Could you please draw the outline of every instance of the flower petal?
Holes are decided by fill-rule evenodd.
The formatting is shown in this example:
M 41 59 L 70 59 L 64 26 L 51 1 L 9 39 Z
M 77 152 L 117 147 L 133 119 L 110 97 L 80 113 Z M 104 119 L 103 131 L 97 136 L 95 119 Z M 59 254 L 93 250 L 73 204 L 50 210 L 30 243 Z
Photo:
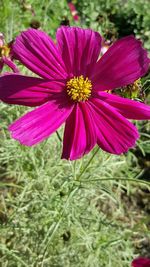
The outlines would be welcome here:
M 17 140 L 22 144 L 24 145 L 31 146 L 36 144 L 42 141 L 48 137 L 62 125 L 65 121 L 69 115 L 72 110 L 73 106 L 73 105 L 68 104 L 64 104 L 58 103 L 61 101 L 49 101 L 49 102 L 43 105 L 28 113 L 13 123 L 9 126 L 9 129 L 13 138 Z
M 93 115 L 97 133 L 97 142 L 100 147 L 104 150 L 110 153 L 115 154 L 120 154 L 128 151 L 128 149 L 134 146 L 136 141 L 139 136 L 136 127 L 132 124 L 116 111 L 116 110 L 106 103 L 98 99 L 93 99 L 87 103 L 89 104 Z
M 96 143 L 96 132 L 93 123 L 93 119 L 89 110 L 88 105 L 87 107 L 85 103 L 80 103 L 75 106 L 72 112 L 68 118 L 66 122 L 65 130 L 64 135 L 63 149 L 62 158 L 73 160 L 75 160 L 81 157 L 92 149 Z
M 61 26 L 57 31 L 56 37 L 57 39 L 58 44 L 58 48 L 60 52 L 65 63 L 65 65 L 67 69 L 70 76 L 77 76 L 82 75 L 86 76 L 88 71 L 89 72 L 91 71 L 90 70 L 93 65 L 97 60 L 100 53 L 101 45 L 101 37 L 98 33 L 93 31 L 89 29 L 82 29 L 77 27 L 73 27 Z
M 37 106 L 42 104 L 49 100 L 51 96 L 61 94 L 65 86 L 65 84 L 61 82 L 53 81 L 30 77 L 15 74 L 9 75 L 11 74 L 0 77 L 0 100 L 7 103 L 11 104 L 15 104 L 29 106 Z
M 35 73 L 44 78 L 65 79 L 67 76 L 64 64 L 56 46 L 50 37 L 45 33 L 39 30 L 31 29 L 28 30 L 23 32 L 16 38 L 16 42 L 13 46 L 13 54 L 15 58 L 19 60 L 28 68 Z
M 2 59 L 4 63 L 5 64 L 10 68 L 11 68 L 14 73 L 19 73 L 19 70 L 15 64 L 10 58 L 4 57 L 2 58 L 4 59 Z
M 4 65 L 3 59 L 0 59 L 0 74 L 2 70 Z
M 95 91 L 96 90 L 108 90 L 124 86 L 133 83 L 137 79 L 145 74 L 148 70 L 149 62 L 147 55 L 147 51 L 143 48 L 141 42 L 137 40 L 132 36 L 128 36 L 121 39 L 115 42 L 108 50 L 100 59 L 95 66 L 92 74 L 89 78 L 93 81 Z
M 129 119 L 141 120 L 145 120 L 150 119 L 150 106 L 147 105 L 143 103 L 129 99 L 118 96 L 114 94 L 110 94 L 105 92 L 98 92 L 97 97 L 102 100 L 106 102 L 112 106 L 121 114 L 125 117 Z
M 150 258 L 144 258 L 140 257 L 135 259 L 132 261 L 132 266 L 135 267 L 150 267 Z

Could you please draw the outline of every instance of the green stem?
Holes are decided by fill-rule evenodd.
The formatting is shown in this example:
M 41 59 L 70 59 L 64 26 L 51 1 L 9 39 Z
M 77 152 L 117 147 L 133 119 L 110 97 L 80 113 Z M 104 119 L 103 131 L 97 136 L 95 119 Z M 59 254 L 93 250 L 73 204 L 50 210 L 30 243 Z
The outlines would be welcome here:
M 68 196 L 65 204 L 61 212 L 60 213 L 58 221 L 55 224 L 52 230 L 50 225 L 50 227 L 45 238 L 42 243 L 43 245 L 45 244 L 43 251 L 42 265 L 43 267 L 43 264 L 45 256 L 47 249 L 48 246 L 52 239 L 60 224 L 63 218 L 65 211 L 67 208 L 69 204 L 71 198 L 73 197 L 80 187 L 80 184 L 75 187 L 75 189 L 74 190 L 75 183 L 73 183 L 72 188 L 71 186 L 70 192 Z M 75 180 L 78 181 L 84 173 L 88 167 L 89 165 L 92 161 L 97 153 L 99 149 L 99 147 L 97 147 L 93 154 L 83 169 L 79 175 Z M 75 169 L 75 165 L 77 164 L 74 164 L 74 174 L 76 178 Z M 58 135 L 57 131 L 56 132 Z
M 21 189 L 23 189 L 23 187 L 12 183 L 0 182 L 0 187 L 13 187 Z
M 85 183 L 90 182 L 91 184 L 91 182 L 102 181 L 127 181 L 139 183 L 149 186 L 150 186 L 150 182 L 145 181 L 143 180 L 139 180 L 135 178 L 99 178 L 95 179 L 90 179 L 89 181 L 87 180 L 88 179 L 79 181 L 82 183 L 83 182 L 87 182 Z
M 99 147 L 97 147 L 94 152 L 93 154 L 83 169 L 79 175 L 76 179 L 76 180 L 80 180 L 81 177 L 84 173 L 94 158 L 97 153 L 98 153 L 99 149 Z
M 57 136 L 60 142 L 62 142 L 62 139 L 58 131 L 56 131 Z
M 80 186 L 79 185 L 73 190 L 72 190 L 74 186 L 74 184 L 71 188 L 70 192 L 68 196 L 65 204 L 61 212 L 60 213 L 58 221 L 56 222 L 52 230 L 51 232 L 51 229 L 51 227 L 50 227 L 46 236 L 43 242 L 42 243 L 43 246 L 45 242 L 47 244 L 45 245 L 43 250 L 42 265 L 43 267 L 43 261 L 44 263 L 45 256 L 47 249 L 48 246 L 52 239 L 60 224 L 63 218 L 63 216 L 69 204 L 70 199 L 71 199 L 78 190 Z M 50 231 L 51 233 L 51 234 L 50 236 Z

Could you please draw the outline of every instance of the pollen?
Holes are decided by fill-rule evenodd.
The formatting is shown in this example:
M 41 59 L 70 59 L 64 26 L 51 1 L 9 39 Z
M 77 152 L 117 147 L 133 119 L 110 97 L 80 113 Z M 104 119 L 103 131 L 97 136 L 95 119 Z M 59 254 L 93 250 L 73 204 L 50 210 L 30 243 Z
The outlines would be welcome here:
M 87 101 L 91 95 L 92 85 L 91 81 L 86 77 L 87 78 L 82 77 L 84 76 L 82 75 L 78 77 L 75 77 L 69 80 L 66 85 L 67 89 L 68 96 L 74 101 L 77 102 L 83 101 Z
M 0 58 L 4 56 L 7 57 L 9 56 L 10 52 L 10 47 L 7 45 L 3 45 L 5 46 L 1 46 L 0 49 Z
M 125 97 L 129 98 L 134 99 L 139 97 L 142 91 L 142 88 L 141 79 L 139 79 L 134 82 L 135 83 L 130 84 L 123 88 L 123 92 L 125 96 Z

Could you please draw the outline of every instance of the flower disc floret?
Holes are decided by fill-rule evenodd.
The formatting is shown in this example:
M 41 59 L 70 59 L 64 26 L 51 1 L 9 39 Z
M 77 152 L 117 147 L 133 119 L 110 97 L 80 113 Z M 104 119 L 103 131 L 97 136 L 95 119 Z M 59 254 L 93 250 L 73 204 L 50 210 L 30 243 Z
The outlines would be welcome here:
M 4 56 L 7 57 L 9 56 L 10 52 L 10 47 L 9 47 L 6 45 L 2 46 L 0 48 L 0 58 Z
M 67 92 L 69 96 L 72 100 L 77 102 L 84 101 L 88 100 L 91 95 L 92 85 L 91 81 L 86 77 L 85 79 L 82 74 L 81 76 L 72 78 L 68 81 L 66 87 L 67 85 Z

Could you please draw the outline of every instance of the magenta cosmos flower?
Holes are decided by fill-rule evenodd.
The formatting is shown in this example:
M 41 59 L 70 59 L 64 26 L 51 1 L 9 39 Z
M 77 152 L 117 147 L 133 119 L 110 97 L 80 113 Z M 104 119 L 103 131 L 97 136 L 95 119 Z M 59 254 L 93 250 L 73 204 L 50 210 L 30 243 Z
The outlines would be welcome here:
M 45 33 L 38 30 L 30 29 L 22 33 L 17 38 L 13 48 L 14 56 L 23 64 L 32 71 L 42 78 L 28 77 L 17 74 L 12 74 L 0 78 L 0 99 L 6 103 L 22 105 L 33 107 L 39 106 L 10 125 L 9 129 L 12 133 L 12 137 L 20 141 L 21 144 L 29 146 L 35 145 L 49 136 L 65 123 L 62 158 L 73 160 L 78 159 L 88 152 L 97 144 L 104 150 L 110 153 L 117 154 L 127 152 L 129 148 L 133 147 L 139 136 L 137 129 L 128 119 L 148 119 L 150 116 L 150 109 L 147 105 L 131 100 L 127 99 L 105 92 L 106 91 L 130 84 L 147 72 L 149 61 L 146 50 L 143 49 L 140 41 L 136 40 L 133 36 L 126 37 L 114 43 L 102 57 L 98 59 L 101 48 L 101 37 L 98 33 L 88 29 L 83 29 L 76 27 L 63 27 L 58 28 L 56 36 L 57 44 Z
M 78 13 L 74 4 L 70 1 L 69 0 L 68 4 L 70 11 L 73 17 L 74 21 L 79 21 L 79 18 Z
M 150 267 L 150 259 L 148 258 L 144 258 L 140 257 L 135 259 L 132 261 L 132 267 Z
M 17 67 L 13 62 L 13 57 L 11 49 L 11 43 L 7 44 L 5 43 L 4 36 L 1 32 L 0 34 L 0 73 L 3 69 L 4 65 L 6 65 L 11 69 L 12 69 L 13 72 L 18 73 L 19 73 L 19 71 Z

